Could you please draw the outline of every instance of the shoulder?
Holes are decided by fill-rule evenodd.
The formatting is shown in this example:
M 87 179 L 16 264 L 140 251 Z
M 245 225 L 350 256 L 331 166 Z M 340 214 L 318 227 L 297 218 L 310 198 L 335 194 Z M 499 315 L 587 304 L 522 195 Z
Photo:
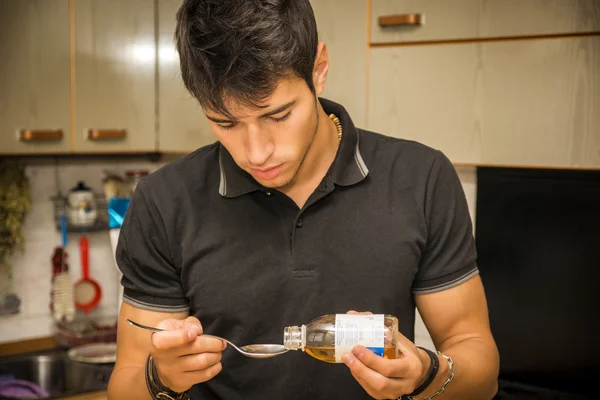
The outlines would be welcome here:
M 171 162 L 165 165 L 141 180 L 138 186 L 144 195 L 154 197 L 169 193 L 173 194 L 183 190 L 186 191 L 190 188 L 195 188 L 202 186 L 210 185 L 211 177 L 218 176 L 219 150 L 219 143 L 217 142 L 212 144 L 205 146 L 181 158 Z
M 400 174 L 404 177 L 411 176 L 417 179 L 418 176 L 427 177 L 433 167 L 441 162 L 444 163 L 447 159 L 443 153 L 438 150 L 416 141 L 387 136 L 382 134 L 358 128 L 360 152 L 370 170 L 374 172 L 381 171 L 388 171 L 389 173 Z

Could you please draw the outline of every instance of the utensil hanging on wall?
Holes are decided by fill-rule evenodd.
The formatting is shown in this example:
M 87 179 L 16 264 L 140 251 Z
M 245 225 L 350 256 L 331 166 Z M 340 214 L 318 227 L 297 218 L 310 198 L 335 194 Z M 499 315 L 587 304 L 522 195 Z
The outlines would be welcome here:
M 102 295 L 101 287 L 98 282 L 90 278 L 89 267 L 89 240 L 84 230 L 79 241 L 82 269 L 82 277 L 75 285 L 75 299 L 77 308 L 87 314 L 98 305 L 101 299 Z
M 60 271 L 54 278 L 52 289 L 53 313 L 53 318 L 57 321 L 65 320 L 69 322 L 73 321 L 75 317 L 75 308 L 73 292 L 73 287 L 70 275 L 67 268 L 65 261 L 67 242 L 67 223 L 66 216 L 62 215 L 61 218 L 61 238 L 62 246 Z

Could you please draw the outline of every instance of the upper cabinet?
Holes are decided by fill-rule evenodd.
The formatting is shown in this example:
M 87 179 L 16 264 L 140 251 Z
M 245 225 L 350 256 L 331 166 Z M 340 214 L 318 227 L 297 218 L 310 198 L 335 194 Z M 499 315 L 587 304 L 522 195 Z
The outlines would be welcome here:
M 76 152 L 151 152 L 156 150 L 156 109 L 155 84 L 156 62 L 154 0 L 75 0 L 74 4 L 75 24 L 74 30 L 75 40 L 74 70 L 75 76 L 75 125 L 74 140 Z
M 373 49 L 371 53 L 369 128 L 384 134 L 418 141 L 443 151 L 455 163 L 531 166 L 582 167 L 600 168 L 600 59 L 600 35 L 590 37 L 444 45 L 406 46 Z
M 503 1 L 466 0 L 444 1 L 372 0 L 368 122 L 369 128 L 389 135 L 418 141 L 444 151 L 455 164 L 600 168 L 600 77 L 600 3 L 596 0 L 551 0 Z
M 539 0 L 517 1 L 487 0 L 311 0 L 321 41 L 325 41 L 331 61 L 324 96 L 345 106 L 356 125 L 388 135 L 415 140 L 445 152 L 455 164 L 600 168 L 600 0 Z M 216 140 L 200 105 L 183 85 L 174 39 L 177 12 L 183 0 L 0 0 L 0 154 L 128 153 L 155 152 L 185 154 Z
M 487 0 L 372 0 L 371 19 L 371 43 L 392 43 L 436 41 L 477 38 L 493 38 L 582 33 L 600 30 L 600 0 L 529 0 L 525 1 Z
M 159 17 L 158 22 L 159 41 L 158 46 L 158 55 L 159 73 L 158 78 L 159 108 L 158 151 L 165 152 L 188 153 L 198 148 L 216 141 L 213 135 L 207 119 L 197 100 L 188 92 L 183 83 L 180 71 L 178 55 L 175 48 L 174 36 L 176 24 L 176 13 L 182 2 L 181 0 L 158 0 Z
M 71 148 L 70 125 L 69 15 L 69 0 L 1 0 L 0 5 L 0 154 L 60 153 L 69 152 Z
M 348 111 L 357 127 L 366 128 L 367 62 L 367 3 L 363 0 L 312 0 L 311 4 L 313 8 L 319 32 L 319 39 L 326 44 L 330 59 L 330 66 L 325 90 L 322 96 L 343 105 Z

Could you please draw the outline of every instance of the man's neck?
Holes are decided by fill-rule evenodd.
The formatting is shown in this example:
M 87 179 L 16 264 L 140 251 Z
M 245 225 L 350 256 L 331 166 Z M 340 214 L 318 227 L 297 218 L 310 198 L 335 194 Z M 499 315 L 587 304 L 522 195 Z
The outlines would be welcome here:
M 307 153 L 304 161 L 293 182 L 285 188 L 281 188 L 280 191 L 288 196 L 297 204 L 299 208 L 302 208 L 310 196 L 318 186 L 334 161 L 339 145 L 337 130 L 336 126 L 319 103 L 317 112 L 319 113 L 319 125 L 311 146 Z

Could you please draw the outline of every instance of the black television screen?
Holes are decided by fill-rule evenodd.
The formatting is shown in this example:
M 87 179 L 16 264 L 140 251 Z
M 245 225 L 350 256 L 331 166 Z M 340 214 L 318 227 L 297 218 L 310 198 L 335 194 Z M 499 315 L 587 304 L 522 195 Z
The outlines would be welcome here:
M 478 254 L 478 262 L 488 301 L 492 331 L 500 351 L 501 367 L 500 378 L 575 394 L 596 395 L 600 369 L 600 171 L 487 168 L 478 168 L 477 179 L 476 239 Z

